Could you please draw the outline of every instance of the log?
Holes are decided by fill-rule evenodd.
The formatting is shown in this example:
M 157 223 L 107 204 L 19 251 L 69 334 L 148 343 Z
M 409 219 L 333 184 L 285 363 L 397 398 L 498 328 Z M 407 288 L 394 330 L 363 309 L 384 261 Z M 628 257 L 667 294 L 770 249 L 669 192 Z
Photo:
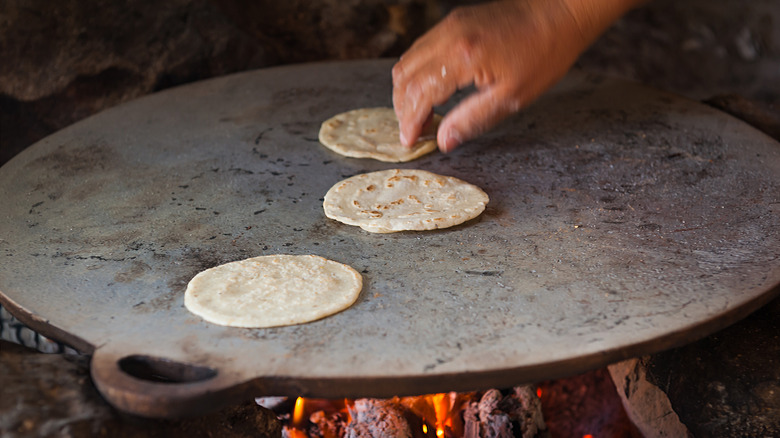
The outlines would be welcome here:
M 531 386 L 520 386 L 514 388 L 504 395 L 500 390 L 492 389 L 484 392 L 480 398 L 469 403 L 464 412 L 464 437 L 471 438 L 531 438 L 547 436 L 540 400 Z
M 346 438 L 371 438 L 375 437 L 398 438 L 412 438 L 412 431 L 405 417 L 405 408 L 393 398 L 389 400 L 364 398 L 356 400 L 349 410 L 352 420 L 346 429 Z

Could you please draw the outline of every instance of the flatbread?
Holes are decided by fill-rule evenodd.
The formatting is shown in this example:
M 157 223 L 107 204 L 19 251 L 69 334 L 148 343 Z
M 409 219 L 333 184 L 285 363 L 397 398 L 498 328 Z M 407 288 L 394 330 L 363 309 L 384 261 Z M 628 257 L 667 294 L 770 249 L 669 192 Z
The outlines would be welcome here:
M 442 116 L 434 114 L 434 120 L 421 135 L 415 144 L 409 149 L 400 143 L 400 132 L 396 115 L 392 108 L 379 107 L 358 109 L 339 114 L 323 122 L 319 134 L 319 141 L 328 148 L 342 155 L 355 158 L 371 158 L 386 162 L 404 162 L 412 160 L 431 152 L 437 149 L 436 134 Z
M 351 306 L 357 299 L 362 288 L 362 277 L 357 271 L 346 265 L 313 255 L 268 255 L 232 262 L 208 269 L 196 275 L 187 286 L 184 302 L 189 311 L 212 323 L 226 326 L 259 328 L 299 324 L 316 320 L 341 311 Z
M 346 224 L 358 226 L 367 231 L 377 233 L 387 233 L 408 230 L 429 230 L 454 226 L 476 217 L 483 212 L 489 200 L 488 195 L 480 188 L 457 178 L 438 175 L 424 170 L 404 169 L 392 169 L 353 176 L 334 185 L 325 195 L 323 206 L 326 216 Z

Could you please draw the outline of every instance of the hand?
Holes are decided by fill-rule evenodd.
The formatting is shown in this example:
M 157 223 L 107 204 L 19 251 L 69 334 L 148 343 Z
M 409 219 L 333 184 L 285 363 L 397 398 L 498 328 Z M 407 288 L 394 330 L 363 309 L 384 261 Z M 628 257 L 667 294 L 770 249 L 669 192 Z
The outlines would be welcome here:
M 443 104 L 458 89 L 474 84 L 477 91 L 465 99 L 447 114 L 440 124 L 437 136 L 439 147 L 443 152 L 449 152 L 463 142 L 485 132 L 506 117 L 528 105 L 564 75 L 582 52 L 614 21 L 639 1 L 635 0 L 515 0 L 490 3 L 455 10 L 413 44 L 393 67 L 393 102 L 399 121 L 402 143 L 410 147 L 419 136 L 425 124 L 429 122 L 433 105 Z

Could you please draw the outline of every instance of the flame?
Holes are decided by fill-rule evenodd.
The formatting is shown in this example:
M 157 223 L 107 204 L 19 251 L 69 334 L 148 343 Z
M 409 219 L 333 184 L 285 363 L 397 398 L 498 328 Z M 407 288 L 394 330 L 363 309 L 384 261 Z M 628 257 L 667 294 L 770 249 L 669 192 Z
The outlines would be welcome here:
M 292 419 L 288 433 L 288 438 L 307 438 L 307 435 L 304 430 L 305 429 L 304 420 L 305 403 L 304 398 L 298 397 L 295 402 Z
M 288 438 L 308 438 L 308 434 L 305 431 L 294 428 L 290 428 L 289 430 L 288 428 L 288 435 L 287 433 Z
M 297 397 L 294 407 L 291 426 L 298 427 L 302 425 L 304 413 L 304 407 L 305 403 L 303 397 Z
M 460 415 L 465 404 L 474 393 L 461 393 L 451 392 L 447 393 L 432 394 L 421 396 L 403 397 L 399 399 L 400 403 L 422 420 L 422 431 L 425 436 L 434 436 L 441 438 L 448 436 L 460 436 L 463 432 L 463 421 Z
M 354 401 L 347 398 L 346 397 L 343 401 L 344 405 L 343 410 L 346 414 L 347 420 L 347 424 L 348 424 L 352 423 L 353 419 L 349 408 L 354 406 Z
M 593 438 L 593 435 L 589 434 L 585 434 L 587 435 L 583 435 L 583 438 Z
M 536 394 L 538 398 L 541 398 L 543 393 L 542 388 L 538 387 L 537 386 Z
M 450 406 L 447 394 L 441 393 L 429 396 L 435 412 L 435 417 L 436 433 L 437 437 L 442 437 L 444 434 L 444 427 L 447 426 L 452 427 L 452 422 L 449 416 L 451 406 Z
M 459 415 L 462 409 L 463 403 L 470 397 L 471 393 L 441 393 L 421 396 L 395 398 L 404 406 L 422 420 L 422 435 L 429 436 L 433 434 L 438 438 L 443 438 L 447 436 L 458 436 L 462 431 L 463 427 L 462 420 Z M 346 417 L 346 424 L 352 423 L 353 419 L 350 412 L 350 406 L 354 405 L 354 401 L 349 399 L 337 400 L 309 399 L 298 397 L 295 402 L 289 426 L 286 426 L 291 438 L 303 437 L 310 421 L 310 417 L 314 412 L 323 411 L 327 413 L 340 412 Z

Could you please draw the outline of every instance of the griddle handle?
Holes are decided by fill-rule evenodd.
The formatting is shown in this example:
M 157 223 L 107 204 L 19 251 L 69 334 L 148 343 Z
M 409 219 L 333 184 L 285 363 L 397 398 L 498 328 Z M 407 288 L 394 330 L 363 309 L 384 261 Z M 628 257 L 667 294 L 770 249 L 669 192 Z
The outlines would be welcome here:
M 205 413 L 227 405 L 237 398 L 235 382 L 229 382 L 215 369 L 147 355 L 119 353 L 102 346 L 94 352 L 91 362 L 91 375 L 96 386 L 105 399 L 119 410 L 144 417 L 157 418 L 173 418 Z

